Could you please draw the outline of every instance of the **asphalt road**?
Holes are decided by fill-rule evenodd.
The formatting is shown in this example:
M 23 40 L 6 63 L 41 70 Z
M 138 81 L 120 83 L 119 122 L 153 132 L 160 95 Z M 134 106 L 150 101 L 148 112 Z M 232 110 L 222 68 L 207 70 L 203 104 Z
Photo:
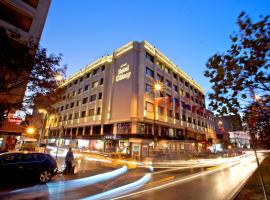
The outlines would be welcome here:
M 155 168 L 139 168 L 127 170 L 127 167 L 118 167 L 118 171 L 114 168 L 104 168 L 99 162 L 84 160 L 79 161 L 78 167 L 80 174 L 85 173 L 84 176 L 70 177 L 59 177 L 49 184 L 42 185 L 38 184 L 27 187 L 0 192 L 0 199 L 73 199 L 82 199 L 86 200 L 103 199 L 150 199 L 201 199 L 205 200 L 226 199 L 230 199 L 244 181 L 256 169 L 255 156 L 249 155 L 244 157 L 221 160 L 205 161 L 198 163 L 195 161 L 190 164 L 184 165 L 165 165 L 165 167 Z M 104 174 L 102 175 L 94 176 L 97 174 Z
M 241 186 L 244 182 L 252 173 L 257 167 L 254 156 L 248 156 L 248 157 L 238 161 L 239 162 L 233 162 L 231 163 L 218 165 L 214 167 L 204 168 L 200 168 L 201 171 L 195 170 L 193 174 L 188 175 L 184 176 L 180 176 L 176 173 L 168 172 L 170 173 L 163 173 L 159 174 L 159 178 L 160 182 L 157 181 L 156 184 L 151 184 L 151 182 L 145 185 L 141 189 L 119 197 L 114 198 L 117 199 L 135 199 L 146 200 L 163 199 L 170 200 L 168 199 L 177 200 L 183 199 L 202 200 L 212 200 L 231 199 L 235 193 Z M 166 182 L 166 178 L 170 180 Z M 152 183 L 156 181 L 153 179 Z M 155 174 L 152 176 L 155 177 Z

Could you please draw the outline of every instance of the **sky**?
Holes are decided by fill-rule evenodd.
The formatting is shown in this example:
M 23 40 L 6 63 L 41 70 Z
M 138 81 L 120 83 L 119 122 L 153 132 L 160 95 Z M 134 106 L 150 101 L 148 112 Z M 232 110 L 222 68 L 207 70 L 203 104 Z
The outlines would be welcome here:
M 130 41 L 141 41 L 146 40 L 157 48 L 191 77 L 204 88 L 206 93 L 211 92 L 211 86 L 208 79 L 203 76 L 203 72 L 206 68 L 205 65 L 209 57 L 218 52 L 222 53 L 228 49 L 230 45 L 229 35 L 237 30 L 236 20 L 241 11 L 245 11 L 255 22 L 260 15 L 270 15 L 270 0 L 263 0 L 174 0 L 78 0 L 74 1 L 68 0 L 52 0 L 48 15 L 42 35 L 41 40 L 41 46 L 47 48 L 50 53 L 63 53 L 63 64 L 67 64 L 68 68 L 67 73 L 68 76 L 76 72 L 88 64 L 105 55 L 110 54 L 115 50 Z

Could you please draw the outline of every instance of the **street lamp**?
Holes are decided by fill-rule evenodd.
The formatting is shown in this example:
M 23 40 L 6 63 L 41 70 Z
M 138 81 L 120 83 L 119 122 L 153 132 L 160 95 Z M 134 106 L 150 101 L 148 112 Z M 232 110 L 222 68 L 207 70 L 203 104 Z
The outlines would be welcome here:
M 40 146 L 41 140 L 44 134 L 44 132 L 46 124 L 48 114 L 47 110 L 43 109 L 38 109 L 38 113 L 45 115 L 44 116 L 44 118 L 41 132 L 39 136 L 38 146 Z
M 35 133 L 35 128 L 31 126 L 26 129 L 26 133 L 32 135 Z
M 157 111 L 156 106 L 156 92 L 159 92 L 162 88 L 161 84 L 157 82 L 157 83 L 154 84 L 154 137 L 156 138 L 157 137 L 156 134 L 156 109 Z

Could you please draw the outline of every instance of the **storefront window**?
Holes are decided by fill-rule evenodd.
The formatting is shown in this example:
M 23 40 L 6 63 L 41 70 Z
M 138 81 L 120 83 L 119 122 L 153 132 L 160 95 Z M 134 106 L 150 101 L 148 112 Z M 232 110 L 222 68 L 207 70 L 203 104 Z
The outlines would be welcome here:
M 131 123 L 118 123 L 117 126 L 117 130 L 118 134 L 126 134 L 131 133 Z

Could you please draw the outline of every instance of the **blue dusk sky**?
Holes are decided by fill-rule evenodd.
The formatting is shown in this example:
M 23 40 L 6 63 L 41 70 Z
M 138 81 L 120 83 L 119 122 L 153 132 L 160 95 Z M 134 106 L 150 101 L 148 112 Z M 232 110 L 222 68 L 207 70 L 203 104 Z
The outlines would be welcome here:
M 206 68 L 205 65 L 209 57 L 217 52 L 223 52 L 230 47 L 230 43 L 229 34 L 237 30 L 236 20 L 241 11 L 244 11 L 250 15 L 253 20 L 257 20 L 260 15 L 265 15 L 270 14 L 270 0 L 263 0 L 172 0 L 77 0 L 73 1 L 69 0 L 52 0 L 50 8 L 41 39 L 41 46 L 46 47 L 50 53 L 63 53 L 63 63 L 68 65 L 67 75 L 68 76 L 104 55 L 112 53 L 116 49 L 132 40 L 139 41 L 147 40 L 169 58 L 204 88 L 207 94 L 211 89 L 209 81 L 203 76 L 203 72 Z

